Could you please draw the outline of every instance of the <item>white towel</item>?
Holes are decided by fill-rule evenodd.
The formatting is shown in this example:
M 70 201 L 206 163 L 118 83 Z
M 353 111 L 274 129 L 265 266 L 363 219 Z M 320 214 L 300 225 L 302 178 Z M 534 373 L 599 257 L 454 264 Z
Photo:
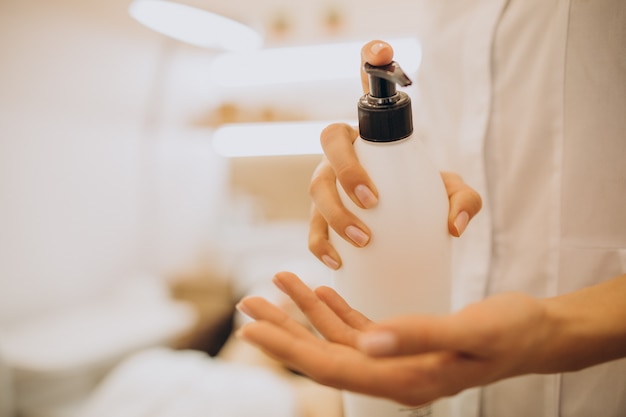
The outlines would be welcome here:
M 81 417 L 247 417 L 298 417 L 296 394 L 289 384 L 268 370 L 214 359 L 203 353 L 192 351 L 176 351 L 160 348 L 145 351 L 134 355 L 120 364 L 103 382 L 89 399 Z

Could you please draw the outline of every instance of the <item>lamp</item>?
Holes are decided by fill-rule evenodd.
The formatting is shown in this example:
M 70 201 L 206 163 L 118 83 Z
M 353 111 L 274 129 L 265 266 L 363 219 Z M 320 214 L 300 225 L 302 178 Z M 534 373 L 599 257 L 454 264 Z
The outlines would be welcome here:
M 130 15 L 144 25 L 165 35 L 183 42 L 205 48 L 216 49 L 221 52 L 212 58 L 208 76 L 214 85 L 227 89 L 254 87 L 276 89 L 279 84 L 288 85 L 332 81 L 352 81 L 358 84 L 359 50 L 364 42 L 338 42 L 326 44 L 270 48 L 262 48 L 263 39 L 259 32 L 241 23 L 196 7 L 169 0 L 133 0 L 129 7 Z M 221 126 L 213 134 L 213 146 L 219 154 L 226 157 L 320 154 L 319 134 L 330 122 L 318 121 L 313 122 L 265 123 L 241 123 Z M 391 40 L 397 60 L 401 61 L 406 71 L 410 73 L 417 71 L 421 60 L 421 48 L 417 39 L 409 37 Z
M 199 47 L 230 51 L 240 51 L 256 49 L 262 46 L 263 38 L 259 33 L 247 25 L 208 11 L 180 3 L 164 0 L 134 0 L 129 6 L 129 14 L 135 19 L 151 29 L 170 37 Z
M 310 122 L 260 123 L 244 123 L 223 125 L 216 130 L 213 135 L 213 146 L 217 153 L 225 157 L 277 156 L 292 155 L 313 155 L 323 153 L 319 141 L 320 133 L 331 121 L 315 121 Z M 343 120 L 346 124 L 357 125 L 355 120 Z

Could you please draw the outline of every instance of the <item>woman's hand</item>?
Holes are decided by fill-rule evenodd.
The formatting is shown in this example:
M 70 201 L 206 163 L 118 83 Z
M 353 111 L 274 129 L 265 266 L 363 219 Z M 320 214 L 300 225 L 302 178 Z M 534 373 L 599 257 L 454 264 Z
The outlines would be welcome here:
M 341 258 L 329 241 L 329 226 L 339 235 L 359 248 L 367 245 L 370 237 L 370 231 L 364 223 L 344 207 L 337 192 L 337 180 L 348 195 L 361 208 L 372 208 L 378 203 L 378 194 L 375 186 L 359 162 L 353 148 L 353 143 L 358 136 L 358 131 L 349 125 L 341 124 L 332 124 L 321 133 L 321 143 L 325 156 L 315 171 L 308 191 L 313 202 L 312 206 L 309 236 L 309 250 L 330 268 L 335 269 L 341 267 Z M 443 171 L 442 176 L 447 191 L 450 203 L 448 226 L 451 235 L 458 237 L 462 234 L 471 218 L 481 209 L 481 197 L 456 174 Z M 386 65 L 393 60 L 393 50 L 389 44 L 376 40 L 368 43 L 361 49 L 361 63 L 368 62 L 373 65 Z M 369 89 L 366 75 L 361 68 L 361 76 L 364 92 Z
M 474 386 L 483 385 L 506 377 L 543 370 L 533 368 L 534 364 L 547 362 L 542 356 L 553 329 L 546 317 L 546 309 L 542 302 L 521 294 L 504 294 L 470 306 L 452 315 L 440 316 L 411 315 L 376 324 L 351 307 L 332 289 L 324 286 L 312 291 L 293 274 L 284 272 L 276 275 L 274 283 L 294 301 L 324 338 L 319 338 L 280 309 L 259 297 L 244 298 L 237 308 L 257 321 L 247 324 L 240 329 L 239 335 L 289 367 L 310 377 L 319 383 L 341 389 L 387 398 L 412 406 L 424 404 Z
M 376 324 L 352 308 L 332 289 L 323 286 L 312 291 L 294 274 L 283 272 L 275 275 L 274 284 L 293 300 L 324 338 L 319 338 L 280 309 L 258 297 L 245 298 L 238 305 L 239 310 L 256 320 L 240 328 L 239 335 L 283 363 L 322 384 L 341 389 L 387 398 L 412 406 L 421 405 L 475 386 L 482 386 L 505 378 L 531 373 L 553 373 L 573 371 L 626 356 L 626 274 L 571 293 L 547 299 L 536 299 L 522 293 L 508 293 L 494 296 L 468 306 L 453 314 L 438 316 L 412 315 L 396 317 Z

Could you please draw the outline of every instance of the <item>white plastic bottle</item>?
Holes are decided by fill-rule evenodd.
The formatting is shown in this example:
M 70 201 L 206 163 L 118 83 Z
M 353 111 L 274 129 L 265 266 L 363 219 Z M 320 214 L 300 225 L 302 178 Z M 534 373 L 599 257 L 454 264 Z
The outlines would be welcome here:
M 331 241 L 342 257 L 342 267 L 333 273 L 333 286 L 355 308 L 376 321 L 399 315 L 416 313 L 433 314 L 448 313 L 450 308 L 450 237 L 447 227 L 449 204 L 442 178 L 432 162 L 422 141 L 413 135 L 410 97 L 403 92 L 396 91 L 396 83 L 408 86 L 411 82 L 395 62 L 385 67 L 376 67 L 366 64 L 365 71 L 369 74 L 371 91 L 359 100 L 359 136 L 354 145 L 358 158 L 378 189 L 379 203 L 372 209 L 362 209 L 352 202 L 338 183 L 338 188 L 344 205 L 368 225 L 371 231 L 371 238 L 367 247 L 357 248 L 332 232 Z M 421 408 L 411 408 L 387 400 L 345 392 L 344 397 L 344 417 L 444 417 L 448 415 L 446 401 L 440 401 Z

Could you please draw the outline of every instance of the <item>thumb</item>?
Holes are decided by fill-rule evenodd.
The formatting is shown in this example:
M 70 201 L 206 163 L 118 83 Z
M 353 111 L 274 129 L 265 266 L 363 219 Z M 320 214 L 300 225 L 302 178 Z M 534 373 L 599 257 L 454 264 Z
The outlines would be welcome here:
M 388 320 L 371 326 L 357 338 L 357 348 L 367 355 L 377 357 L 410 355 L 443 350 L 463 350 L 464 340 L 472 336 L 467 333 L 467 326 L 463 326 L 455 315 L 445 316 L 404 316 Z
M 448 227 L 449 231 L 453 236 L 458 237 L 463 233 L 469 222 L 480 210 L 482 206 L 482 200 L 479 194 L 462 180 L 458 174 L 450 172 L 441 172 L 441 176 L 443 180 L 448 196 L 450 205 L 448 219 Z

